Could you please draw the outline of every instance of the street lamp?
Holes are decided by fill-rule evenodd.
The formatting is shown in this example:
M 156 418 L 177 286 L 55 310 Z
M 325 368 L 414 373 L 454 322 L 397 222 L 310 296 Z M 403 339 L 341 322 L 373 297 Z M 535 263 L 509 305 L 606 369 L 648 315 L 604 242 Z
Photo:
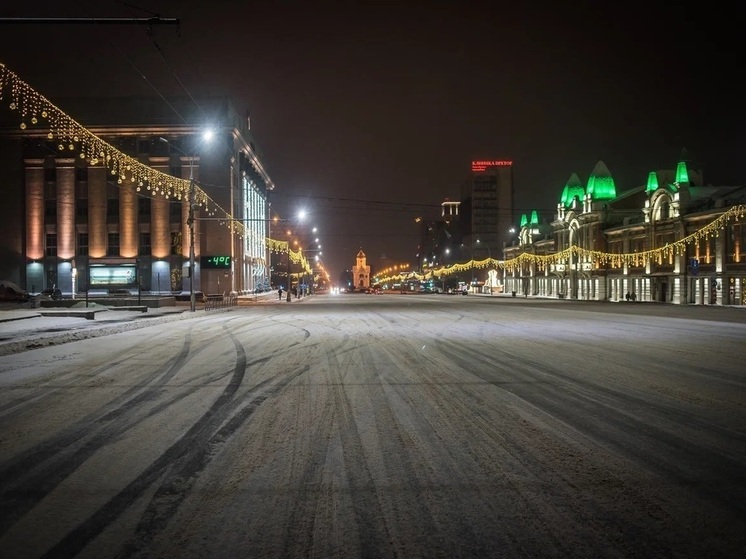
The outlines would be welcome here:
M 194 188 L 194 158 L 196 155 L 196 151 L 190 156 L 181 149 L 163 137 L 159 137 L 159 141 L 165 143 L 188 158 L 190 170 L 189 179 L 189 187 L 187 192 L 188 214 L 187 224 L 189 228 L 189 273 L 190 295 L 190 311 L 195 313 L 196 307 L 195 293 L 194 286 L 195 260 L 195 243 L 194 206 L 193 202 Z M 212 131 L 206 131 L 203 135 L 203 140 L 208 141 L 212 138 Z
M 474 267 L 474 241 L 472 240 L 469 247 L 470 253 L 470 261 L 471 277 L 470 290 L 472 290 L 475 282 Z M 462 248 L 467 246 L 463 242 L 461 245 Z
M 288 229 L 288 241 L 287 264 L 287 276 L 288 280 L 286 302 L 291 302 L 291 287 L 292 283 L 291 268 L 291 257 L 290 259 L 291 241 L 290 237 L 292 232 Z M 298 212 L 297 218 L 298 222 L 302 222 L 304 219 L 306 214 L 304 210 Z

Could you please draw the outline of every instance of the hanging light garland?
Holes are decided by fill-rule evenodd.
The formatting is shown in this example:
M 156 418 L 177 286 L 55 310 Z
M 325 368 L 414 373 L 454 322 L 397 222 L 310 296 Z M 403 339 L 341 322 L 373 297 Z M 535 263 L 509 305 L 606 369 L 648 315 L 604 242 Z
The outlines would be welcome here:
M 600 266 L 609 266 L 613 268 L 620 268 L 624 266 L 644 266 L 650 261 L 659 261 L 678 256 L 686 255 L 688 246 L 717 237 L 732 222 L 740 222 L 746 215 L 746 205 L 736 205 L 726 210 L 711 222 L 687 236 L 661 247 L 644 251 L 628 253 L 609 253 L 586 249 L 576 246 L 571 246 L 559 252 L 543 255 L 523 252 L 514 258 L 502 261 L 491 258 L 479 261 L 473 260 L 431 270 L 422 275 L 414 272 L 383 277 L 379 280 L 384 283 L 396 281 L 417 280 L 421 281 L 450 275 L 469 270 L 493 267 L 513 271 L 523 266 L 535 264 L 544 270 L 553 264 L 567 263 L 570 259 L 581 259 L 585 262 L 591 262 Z
M 194 203 L 204 208 L 208 215 L 215 217 L 220 215 L 231 232 L 245 237 L 255 234 L 221 207 L 202 189 L 190 180 L 177 178 L 152 168 L 125 154 L 84 127 L 35 90 L 0 62 L 0 105 L 7 103 L 10 110 L 18 113 L 20 130 L 27 130 L 31 125 L 49 128 L 47 139 L 56 141 L 59 152 L 70 151 L 93 166 L 100 164 L 108 169 L 119 185 L 128 184 L 152 194 L 180 200 L 188 195 L 191 187 Z M 501 261 L 491 258 L 479 261 L 474 260 L 436 269 L 424 274 L 413 272 L 386 277 L 380 281 L 437 278 L 467 270 L 497 267 L 513 270 L 527 263 L 543 266 L 565 262 L 572 256 L 614 268 L 645 265 L 648 261 L 665 259 L 686 254 L 687 245 L 718 236 L 730 221 L 741 221 L 746 213 L 746 206 L 738 205 L 727 210 L 710 223 L 688 236 L 659 248 L 633 253 L 608 253 L 590 250 L 575 246 L 550 255 L 538 255 L 525 252 L 510 260 Z M 293 252 L 287 242 L 266 238 L 266 246 L 273 252 L 288 252 L 292 261 L 303 265 L 304 269 L 310 273 L 310 266 L 301 251 Z

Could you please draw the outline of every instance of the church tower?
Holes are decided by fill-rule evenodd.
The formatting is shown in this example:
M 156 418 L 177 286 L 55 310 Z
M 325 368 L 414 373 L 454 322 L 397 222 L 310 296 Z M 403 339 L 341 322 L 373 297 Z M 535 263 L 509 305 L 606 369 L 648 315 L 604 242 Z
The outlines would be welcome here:
M 370 266 L 366 264 L 366 256 L 362 249 L 358 253 L 356 259 L 356 264 L 353 268 L 353 278 L 355 289 L 365 289 L 370 287 Z

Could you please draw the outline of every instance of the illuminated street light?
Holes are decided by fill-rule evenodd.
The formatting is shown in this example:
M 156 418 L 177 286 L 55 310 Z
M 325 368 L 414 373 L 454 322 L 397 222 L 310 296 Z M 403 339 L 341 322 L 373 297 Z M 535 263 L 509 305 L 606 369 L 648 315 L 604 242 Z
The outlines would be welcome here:
M 288 235 L 287 274 L 288 282 L 287 289 L 286 302 L 291 302 L 291 292 L 292 282 L 291 269 L 290 246 L 290 235 L 292 235 L 292 231 L 289 230 L 287 231 Z M 300 210 L 297 215 L 298 222 L 302 222 L 305 218 L 306 214 L 305 210 Z

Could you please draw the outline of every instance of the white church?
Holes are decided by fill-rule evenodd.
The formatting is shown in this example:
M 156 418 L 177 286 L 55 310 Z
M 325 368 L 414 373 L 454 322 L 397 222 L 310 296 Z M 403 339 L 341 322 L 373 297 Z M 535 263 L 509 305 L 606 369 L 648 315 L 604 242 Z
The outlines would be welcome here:
M 352 269 L 352 274 L 355 290 L 365 289 L 370 287 L 370 266 L 366 264 L 366 256 L 361 248 L 356 257 L 356 264 Z

